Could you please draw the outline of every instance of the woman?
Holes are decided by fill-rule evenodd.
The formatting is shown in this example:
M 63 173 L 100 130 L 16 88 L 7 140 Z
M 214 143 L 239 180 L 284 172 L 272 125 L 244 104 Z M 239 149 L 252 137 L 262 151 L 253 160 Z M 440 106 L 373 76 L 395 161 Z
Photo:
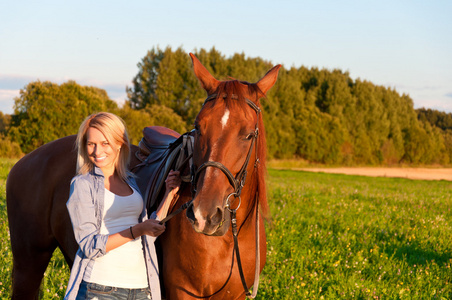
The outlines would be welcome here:
M 72 268 L 65 299 L 115 299 L 129 295 L 137 299 L 161 299 L 160 291 L 157 259 L 154 244 L 155 238 L 165 231 L 165 227 L 157 221 L 165 217 L 175 194 L 178 190 L 180 183 L 179 172 L 171 171 L 166 181 L 166 191 L 162 203 L 156 212 L 148 219 L 143 200 L 133 176 L 128 170 L 130 146 L 126 129 L 122 120 L 114 114 L 102 112 L 88 116 L 81 125 L 77 137 L 78 156 L 77 167 L 77 176 L 73 178 L 67 206 L 79 248 Z

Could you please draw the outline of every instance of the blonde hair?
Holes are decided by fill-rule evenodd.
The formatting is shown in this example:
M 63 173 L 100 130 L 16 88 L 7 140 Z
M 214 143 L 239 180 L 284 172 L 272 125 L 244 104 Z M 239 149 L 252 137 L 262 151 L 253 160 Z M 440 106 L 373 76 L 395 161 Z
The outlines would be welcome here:
M 114 114 L 106 112 L 100 112 L 88 116 L 81 124 L 77 135 L 76 144 L 78 150 L 77 161 L 77 174 L 85 174 L 93 169 L 94 165 L 90 160 L 87 151 L 87 132 L 90 127 L 95 128 L 100 131 L 111 145 L 116 145 L 122 148 L 115 162 L 115 169 L 117 174 L 125 181 L 130 174 L 128 167 L 130 160 L 130 145 L 128 136 L 124 121 L 119 117 Z

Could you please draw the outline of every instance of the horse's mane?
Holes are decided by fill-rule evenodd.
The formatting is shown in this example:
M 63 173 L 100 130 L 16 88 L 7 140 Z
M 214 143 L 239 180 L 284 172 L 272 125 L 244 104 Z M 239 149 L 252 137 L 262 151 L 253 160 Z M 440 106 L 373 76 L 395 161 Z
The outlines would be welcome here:
M 257 141 L 257 156 L 259 160 L 256 170 L 253 174 L 251 182 L 256 185 L 256 189 L 251 189 L 259 195 L 251 195 L 252 201 L 259 201 L 259 202 L 263 216 L 266 217 L 268 213 L 268 206 L 265 181 L 266 173 L 266 157 L 267 151 L 265 130 L 262 113 L 263 113 L 259 100 L 254 102 L 253 99 L 265 98 L 266 96 L 255 83 L 251 83 L 244 81 L 230 80 L 228 81 L 221 81 L 216 91 L 217 99 L 222 97 L 225 104 L 229 109 L 237 108 L 246 111 L 245 109 L 248 105 L 245 100 L 246 99 L 245 95 L 249 95 L 251 99 L 261 110 L 258 121 L 259 133 Z M 252 158 L 249 163 L 254 165 L 254 159 Z

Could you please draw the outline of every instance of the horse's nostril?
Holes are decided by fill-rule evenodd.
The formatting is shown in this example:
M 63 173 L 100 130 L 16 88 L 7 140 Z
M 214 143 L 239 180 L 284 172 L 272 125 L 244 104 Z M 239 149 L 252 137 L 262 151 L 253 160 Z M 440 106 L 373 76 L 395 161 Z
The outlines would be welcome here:
M 187 209 L 186 214 L 190 222 L 194 223 L 195 221 L 196 223 L 196 218 L 194 214 L 193 207 L 193 205 L 190 205 Z
M 219 207 L 217 207 L 216 213 L 213 215 L 212 216 L 210 220 L 211 222 L 211 224 L 218 224 L 222 223 L 223 219 L 223 209 Z

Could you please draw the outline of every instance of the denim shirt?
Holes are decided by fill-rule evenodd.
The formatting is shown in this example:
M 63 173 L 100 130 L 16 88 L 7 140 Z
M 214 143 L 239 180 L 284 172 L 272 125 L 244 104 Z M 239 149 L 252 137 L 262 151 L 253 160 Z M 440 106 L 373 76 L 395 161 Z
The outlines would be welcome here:
M 71 300 L 76 298 L 81 283 L 87 269 L 88 265 L 93 264 L 95 259 L 106 254 L 106 244 L 108 239 L 108 235 L 100 234 L 104 205 L 104 193 L 105 189 L 104 180 L 104 176 L 100 168 L 96 167 L 92 171 L 86 174 L 75 176 L 71 182 L 69 199 L 66 205 L 70 216 L 76 240 L 79 246 L 72 268 L 65 297 L 64 299 Z M 152 300 L 161 299 L 157 257 L 154 244 L 156 237 L 145 235 L 141 236 L 145 260 L 149 285 L 152 295 Z M 139 192 L 139 189 L 134 178 L 129 176 L 127 183 Z M 139 223 L 147 219 L 146 206 L 145 202 L 139 219 Z M 152 213 L 151 218 L 156 218 L 156 214 Z

